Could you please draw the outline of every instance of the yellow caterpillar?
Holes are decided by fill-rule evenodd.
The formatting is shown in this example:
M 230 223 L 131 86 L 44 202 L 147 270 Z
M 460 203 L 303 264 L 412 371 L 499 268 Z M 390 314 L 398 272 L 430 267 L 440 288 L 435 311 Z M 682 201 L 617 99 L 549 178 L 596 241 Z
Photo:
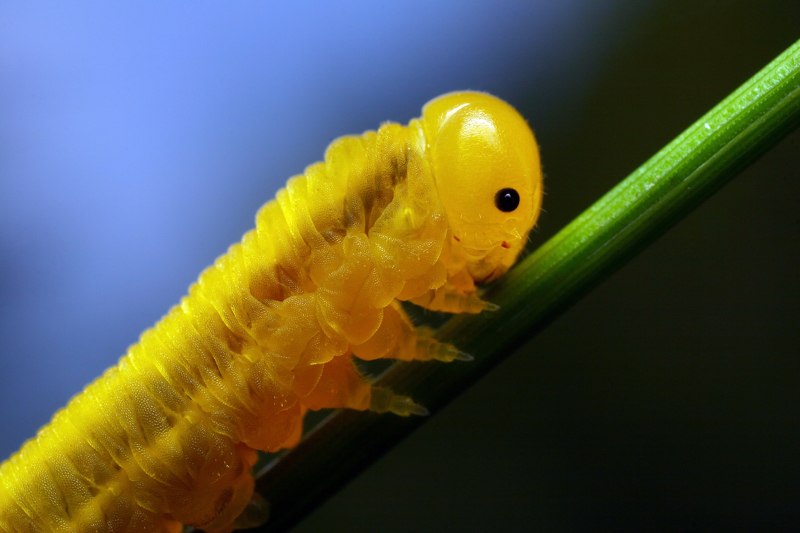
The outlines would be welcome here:
M 180 532 L 183 523 L 213 533 L 254 525 L 267 517 L 253 491 L 252 467 L 258 450 L 273 451 L 294 446 L 300 437 L 303 416 L 308 409 L 347 408 L 409 415 L 425 411 L 410 399 L 373 386 L 355 368 L 352 358 L 451 361 L 466 355 L 415 330 L 398 302 L 408 301 L 435 311 L 476 313 L 493 306 L 477 298 L 475 284 L 496 279 L 513 264 L 537 218 L 542 198 L 542 181 L 537 144 L 525 120 L 505 102 L 478 92 L 450 93 L 430 101 L 408 126 L 386 123 L 377 131 L 335 140 L 326 151 L 325 161 L 307 167 L 257 213 L 255 228 L 203 273 L 186 296 L 117 363 L 77 396 L 0 468 L 0 532 Z

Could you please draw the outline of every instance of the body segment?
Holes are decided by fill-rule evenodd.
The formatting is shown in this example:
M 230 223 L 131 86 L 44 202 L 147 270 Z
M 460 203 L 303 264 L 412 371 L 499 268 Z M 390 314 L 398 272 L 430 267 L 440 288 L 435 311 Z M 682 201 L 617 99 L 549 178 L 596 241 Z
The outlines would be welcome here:
M 535 141 L 523 119 L 505 103 L 481 93 L 453 93 L 428 103 L 422 117 L 405 126 L 388 123 L 375 132 L 333 141 L 322 161 L 295 178 L 256 214 L 256 227 L 200 276 L 187 295 L 113 367 L 57 413 L 50 424 L 0 468 L 0 531 L 151 531 L 178 532 L 185 523 L 210 532 L 230 531 L 252 496 L 255 450 L 274 451 L 297 444 L 306 410 L 339 407 L 410 414 L 420 407 L 386 390 L 374 390 L 352 363 L 353 354 L 363 359 L 452 360 L 462 355 L 454 348 L 417 334 L 398 302 L 407 301 L 445 312 L 478 312 L 489 306 L 477 297 L 475 283 L 497 278 L 513 263 L 538 215 L 541 193 L 541 175 Z M 496 199 L 499 190 L 513 189 L 519 197 L 514 209 Z M 501 168 L 499 177 L 483 167 Z

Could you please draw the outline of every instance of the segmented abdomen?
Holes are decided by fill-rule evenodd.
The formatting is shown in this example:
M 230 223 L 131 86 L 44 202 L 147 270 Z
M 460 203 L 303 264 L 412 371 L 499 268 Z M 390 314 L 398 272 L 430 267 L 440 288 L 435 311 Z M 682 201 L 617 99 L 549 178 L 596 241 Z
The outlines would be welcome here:
M 324 161 L 308 168 L 257 213 L 257 227 L 202 274 L 185 299 L 139 340 L 118 363 L 73 400 L 17 454 L 0 467 L 0 531 L 176 531 L 183 522 L 212 531 L 226 531 L 251 496 L 253 483 L 250 471 L 257 450 L 276 450 L 297 443 L 305 408 L 346 406 L 365 409 L 369 401 L 369 385 L 340 383 L 338 365 L 349 364 L 350 347 L 368 341 L 381 323 L 383 309 L 397 297 L 412 298 L 431 288 L 431 272 L 441 252 L 447 229 L 424 156 L 424 140 L 414 122 L 407 128 L 389 123 L 376 132 L 333 142 Z

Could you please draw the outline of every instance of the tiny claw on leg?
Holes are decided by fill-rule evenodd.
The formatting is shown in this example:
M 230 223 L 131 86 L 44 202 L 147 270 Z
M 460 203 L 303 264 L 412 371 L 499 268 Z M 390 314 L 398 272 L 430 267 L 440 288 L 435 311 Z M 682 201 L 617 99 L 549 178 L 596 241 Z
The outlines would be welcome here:
M 467 300 L 468 308 L 468 312 L 478 313 L 482 311 L 496 311 L 500 309 L 500 306 L 491 302 L 485 301 L 474 295 L 470 295 Z
M 370 410 L 377 413 L 381 413 L 390 412 L 403 417 L 411 415 L 426 416 L 430 414 L 428 409 L 414 402 L 410 397 L 395 395 L 390 389 L 379 387 L 373 387 L 371 390 Z
M 450 361 L 455 360 L 467 362 L 475 360 L 471 354 L 460 350 L 449 344 L 442 344 L 445 348 L 445 353 L 449 355 L 452 354 L 452 358 L 448 357 L 447 359 L 438 359 L 444 361 Z
M 484 310 L 491 311 L 496 311 L 500 309 L 500 306 L 491 302 L 485 301 L 484 302 Z
M 414 359 L 423 361 L 432 360 L 436 360 L 444 362 L 451 362 L 455 360 L 464 361 L 471 361 L 475 359 L 469 354 L 458 349 L 454 346 L 448 343 L 442 343 L 428 337 L 417 338 L 417 355 Z

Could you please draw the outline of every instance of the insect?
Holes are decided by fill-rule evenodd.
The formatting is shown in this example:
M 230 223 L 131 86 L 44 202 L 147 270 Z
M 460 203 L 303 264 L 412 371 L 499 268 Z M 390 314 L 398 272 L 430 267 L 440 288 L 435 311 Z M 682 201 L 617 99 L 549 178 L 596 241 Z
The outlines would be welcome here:
M 336 140 L 327 148 L 324 161 L 309 166 L 257 212 L 256 227 L 204 272 L 182 300 L 111 368 L 76 397 L 0 468 L 0 532 L 179 532 L 184 524 L 214 533 L 255 525 L 267 519 L 264 503 L 254 496 L 251 470 L 258 450 L 273 451 L 294 446 L 300 440 L 303 415 L 310 409 L 345 408 L 409 415 L 426 412 L 411 399 L 374 386 L 357 370 L 352 358 L 449 361 L 466 358 L 461 351 L 416 330 L 400 305 L 401 300 L 448 313 L 476 313 L 494 307 L 477 296 L 476 284 L 497 279 L 514 263 L 538 217 L 542 196 L 542 177 L 536 140 L 524 119 L 507 103 L 481 92 L 448 93 L 425 104 L 422 117 L 404 126 L 388 122 L 375 131 Z

